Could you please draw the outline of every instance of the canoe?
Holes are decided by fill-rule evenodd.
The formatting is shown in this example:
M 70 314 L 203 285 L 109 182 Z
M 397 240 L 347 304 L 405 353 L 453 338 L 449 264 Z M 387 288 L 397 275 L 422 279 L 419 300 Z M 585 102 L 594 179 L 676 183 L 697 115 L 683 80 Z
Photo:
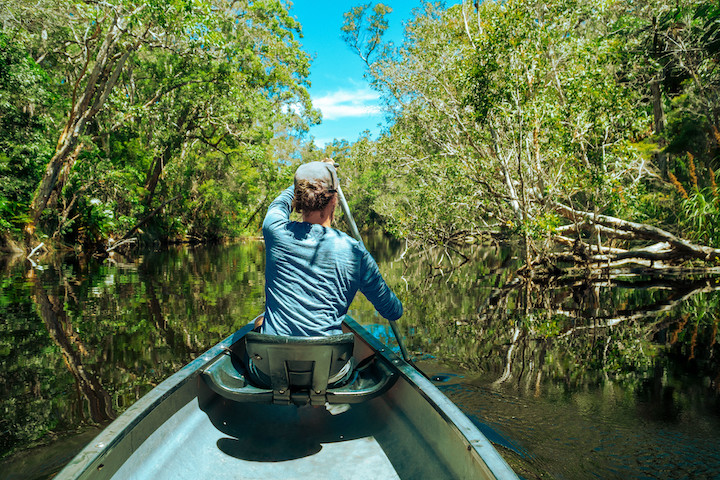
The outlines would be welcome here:
M 305 389 L 278 387 L 277 368 L 269 373 L 273 385 L 253 385 L 242 365 L 242 354 L 259 362 L 266 354 L 264 343 L 254 344 L 250 340 L 252 325 L 245 327 L 213 347 L 163 382 L 134 404 L 91 442 L 58 474 L 57 479 L 204 479 L 208 478 L 261 479 L 327 478 L 340 479 L 514 479 L 518 478 L 488 440 L 468 418 L 424 376 L 347 316 L 343 328 L 354 337 L 350 349 L 358 363 L 351 386 L 334 387 L 312 383 Z M 343 362 L 340 346 L 322 364 Z M 348 409 L 336 415 L 323 402 Z M 309 359 L 291 353 L 299 362 Z M 328 382 L 327 372 L 319 374 Z M 311 374 L 316 366 L 309 362 Z

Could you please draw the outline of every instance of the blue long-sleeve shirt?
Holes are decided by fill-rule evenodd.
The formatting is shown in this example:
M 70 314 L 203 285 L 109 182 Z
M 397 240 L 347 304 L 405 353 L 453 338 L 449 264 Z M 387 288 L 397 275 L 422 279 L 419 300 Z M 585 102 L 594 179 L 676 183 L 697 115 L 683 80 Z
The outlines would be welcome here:
M 297 336 L 318 336 L 342 333 L 341 323 L 358 289 L 364 294 L 382 316 L 390 320 L 396 320 L 401 317 L 403 310 L 401 302 L 386 284 L 374 259 L 361 243 L 344 233 L 329 227 L 303 222 L 294 222 L 289 220 L 295 187 L 290 187 L 280 194 L 270 205 L 263 224 L 266 253 L 266 307 L 262 333 Z

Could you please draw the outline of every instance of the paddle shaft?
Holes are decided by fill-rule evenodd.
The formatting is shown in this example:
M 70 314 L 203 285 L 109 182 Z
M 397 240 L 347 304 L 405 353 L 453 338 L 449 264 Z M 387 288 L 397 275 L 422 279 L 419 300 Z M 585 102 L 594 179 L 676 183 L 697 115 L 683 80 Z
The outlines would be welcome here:
M 341 188 L 338 184 L 337 192 L 341 207 L 349 225 L 352 234 L 354 238 L 364 245 L 358 229 Z M 412 361 L 404 344 L 404 342 L 395 321 L 389 321 L 390 326 L 397 341 L 403 358 L 407 362 L 414 366 L 415 366 Z
M 344 195 L 340 186 L 338 184 L 337 191 L 338 196 L 341 206 L 342 210 L 346 218 L 350 228 L 352 236 L 362 244 L 364 244 L 356 224 L 350 210 Z

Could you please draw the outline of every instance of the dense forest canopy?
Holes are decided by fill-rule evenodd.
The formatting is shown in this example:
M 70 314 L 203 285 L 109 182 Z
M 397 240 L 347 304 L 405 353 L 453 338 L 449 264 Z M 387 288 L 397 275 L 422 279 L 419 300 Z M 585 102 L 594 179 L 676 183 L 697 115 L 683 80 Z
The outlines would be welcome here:
M 92 244 L 136 236 L 159 240 L 185 236 L 206 239 L 242 234 L 257 216 L 257 203 L 285 175 L 276 152 L 319 118 L 306 92 L 309 58 L 297 43 L 302 30 L 281 2 L 231 2 L 212 0 L 143 1 L 123 0 L 104 2 L 65 0 L 40 2 L 2 2 L 0 48 L 3 58 L 0 85 L 3 108 L 1 133 L 3 182 L 0 204 L 3 229 L 12 230 L 27 225 L 30 234 L 72 244 Z
M 371 42 L 384 30 L 369 7 L 359 7 L 347 13 L 344 30 L 348 44 L 367 62 L 367 78 L 384 96 L 391 125 L 379 142 L 361 141 L 353 146 L 355 167 L 360 178 L 355 194 L 392 233 L 442 245 L 470 234 L 504 229 L 526 238 L 529 250 L 543 250 L 547 235 L 566 222 L 556 204 L 664 227 L 717 247 L 717 195 L 714 173 L 720 159 L 720 122 L 720 6 L 711 1 L 647 2 L 562 0 L 465 3 L 448 9 L 426 3 L 407 27 L 404 43 L 368 45 L 357 42 L 359 28 Z
M 297 43 L 302 29 L 281 1 L 172 0 L 168 2 L 41 0 L 32 5 L 2 1 L 0 45 L 0 227 L 5 238 L 24 238 L 29 247 L 44 242 L 107 249 L 119 241 L 205 240 L 256 233 L 268 201 L 290 177 L 294 162 L 332 155 L 340 161 L 352 208 L 365 228 L 376 226 L 395 236 L 427 244 L 452 245 L 488 233 L 523 239 L 528 259 L 550 250 L 560 242 L 594 255 L 618 255 L 621 239 L 638 241 L 646 257 L 669 258 L 685 247 L 674 238 L 720 248 L 715 172 L 720 162 L 720 6 L 714 0 L 654 0 L 632 1 L 562 0 L 466 1 L 451 7 L 425 1 L 416 9 L 400 45 L 383 41 L 390 6 L 366 4 L 350 9 L 337 32 L 367 65 L 366 78 L 383 97 L 388 126 L 379 138 L 340 139 L 320 152 L 302 136 L 320 117 L 307 94 L 309 58 Z M 712 248 L 694 257 L 717 258 Z

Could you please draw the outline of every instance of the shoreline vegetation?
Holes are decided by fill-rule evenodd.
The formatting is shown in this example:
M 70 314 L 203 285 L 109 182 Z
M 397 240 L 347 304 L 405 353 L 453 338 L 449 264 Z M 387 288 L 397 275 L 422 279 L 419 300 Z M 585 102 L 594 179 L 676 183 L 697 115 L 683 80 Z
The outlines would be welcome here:
M 365 78 L 380 95 L 387 115 L 387 127 L 375 140 L 366 134 L 354 141 L 339 140 L 319 150 L 307 135 L 308 128 L 322 119 L 308 95 L 310 57 L 301 47 L 302 28 L 282 2 L 238 5 L 215 1 L 40 1 L 32 7 L 13 1 L 0 12 L 0 252 L 21 253 L 31 259 L 56 250 L 105 257 L 172 243 L 209 243 L 258 235 L 263 212 L 276 193 L 289 183 L 297 164 L 330 156 L 337 159 L 352 211 L 366 230 L 382 231 L 415 247 L 438 247 L 462 259 L 463 244 L 518 240 L 522 245 L 525 276 L 594 275 L 641 268 L 650 275 L 683 268 L 714 273 L 720 261 L 720 203 L 715 174 L 720 165 L 720 6 L 709 0 L 645 0 L 641 2 L 570 0 L 466 1 L 450 7 L 421 2 L 406 25 L 403 43 L 395 44 L 383 38 L 392 8 L 381 3 L 352 6 L 336 31 L 366 65 Z

